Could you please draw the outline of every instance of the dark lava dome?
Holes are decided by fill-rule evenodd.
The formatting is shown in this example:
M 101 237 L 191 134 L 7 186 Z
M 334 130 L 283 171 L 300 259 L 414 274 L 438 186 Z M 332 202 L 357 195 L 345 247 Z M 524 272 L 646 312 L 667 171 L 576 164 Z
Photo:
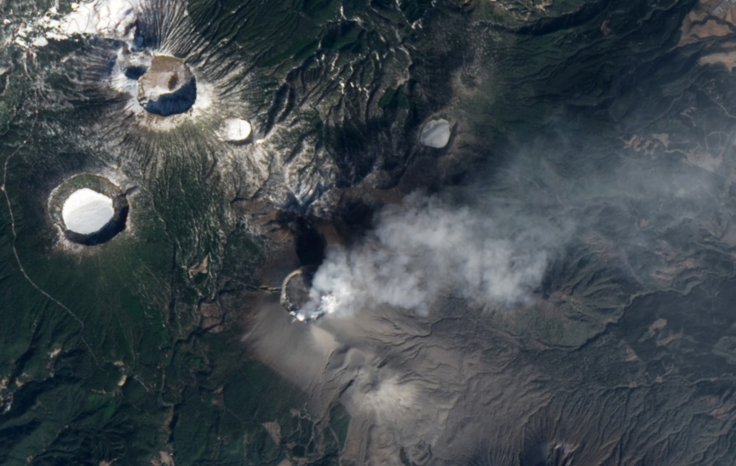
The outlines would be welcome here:
M 187 65 L 182 61 L 171 56 L 157 55 L 152 58 L 150 66 L 146 72 L 140 77 L 139 84 L 138 100 L 147 112 L 162 116 L 167 116 L 184 113 L 192 107 L 196 100 L 197 93 L 196 86 L 196 79 Z

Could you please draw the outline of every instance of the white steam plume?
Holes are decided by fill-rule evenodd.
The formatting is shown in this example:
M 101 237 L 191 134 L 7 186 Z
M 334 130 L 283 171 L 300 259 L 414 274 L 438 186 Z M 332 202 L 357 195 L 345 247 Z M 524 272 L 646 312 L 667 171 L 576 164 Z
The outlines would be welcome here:
M 543 218 L 530 219 L 522 214 L 514 214 L 507 208 L 455 207 L 450 203 L 434 197 L 427 198 L 416 194 L 410 196 L 400 205 L 386 208 L 379 214 L 375 228 L 364 241 L 350 249 L 335 247 L 329 249 L 325 261 L 314 276 L 310 303 L 304 311 L 344 315 L 372 306 L 388 305 L 424 314 L 439 297 L 450 295 L 462 297 L 483 308 L 501 308 L 525 303 L 529 300 L 533 289 L 540 283 L 551 255 L 561 242 L 564 229 Z

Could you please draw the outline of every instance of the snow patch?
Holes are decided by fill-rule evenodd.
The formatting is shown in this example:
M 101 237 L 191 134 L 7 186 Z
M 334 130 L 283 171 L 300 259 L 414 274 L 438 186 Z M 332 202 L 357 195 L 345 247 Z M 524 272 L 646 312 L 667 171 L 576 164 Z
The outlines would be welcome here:
M 64 40 L 74 35 L 95 35 L 106 38 L 132 40 L 135 32 L 135 26 L 139 13 L 133 0 L 97 0 L 89 2 L 71 4 L 72 11 L 66 15 L 60 15 L 56 7 L 52 7 L 41 17 L 27 24 L 21 24 L 15 34 L 14 43 L 25 49 L 38 48 L 47 46 L 49 40 Z M 10 22 L 3 21 L 4 25 Z
M 135 5 L 130 0 L 97 0 L 92 2 L 78 3 L 71 4 L 73 11 L 60 20 L 58 30 L 61 34 L 69 36 L 76 34 L 93 34 L 105 37 L 116 38 L 125 38 L 132 37 L 137 16 Z
M 237 118 L 229 118 L 224 121 L 220 134 L 221 139 L 228 142 L 242 142 L 246 140 L 250 137 L 252 130 L 251 124 L 245 120 Z
M 114 209 L 112 199 L 102 194 L 87 188 L 82 188 L 71 194 L 64 203 L 62 210 L 62 218 L 67 229 L 72 232 L 85 235 L 94 233 L 98 231 L 108 223 L 114 217 Z

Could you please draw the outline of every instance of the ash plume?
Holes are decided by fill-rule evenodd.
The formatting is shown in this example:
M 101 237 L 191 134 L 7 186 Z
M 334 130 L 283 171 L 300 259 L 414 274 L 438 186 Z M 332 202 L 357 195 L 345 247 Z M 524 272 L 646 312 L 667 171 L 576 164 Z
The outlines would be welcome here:
M 399 205 L 387 207 L 378 214 L 375 228 L 364 240 L 352 248 L 336 247 L 329 249 L 325 261 L 315 275 L 312 290 L 313 306 L 321 306 L 325 313 L 351 314 L 365 307 L 387 305 L 426 314 L 437 299 L 443 296 L 456 296 L 464 298 L 474 305 L 485 309 L 507 308 L 528 302 L 543 276 L 550 258 L 560 246 L 571 227 L 542 217 L 532 218 L 523 213 L 516 213 L 501 205 L 459 205 L 454 201 L 437 196 L 429 197 L 416 193 L 409 196 Z
M 657 256 L 648 257 L 648 251 L 676 251 L 678 247 L 666 232 L 689 225 L 697 216 L 708 222 L 719 215 L 712 204 L 719 187 L 710 174 L 701 170 L 677 168 L 660 160 L 619 161 L 590 167 L 585 179 L 564 179 L 554 161 L 542 161 L 526 154 L 485 182 L 473 183 L 461 191 L 429 196 L 416 192 L 399 204 L 386 207 L 376 216 L 374 229 L 352 246 L 331 246 L 323 263 L 313 278 L 310 302 L 306 313 L 348 315 L 365 308 L 391 306 L 425 315 L 437 300 L 444 297 L 462 298 L 472 306 L 486 310 L 506 310 L 531 304 L 542 294 L 540 288 L 549 265 L 573 244 L 591 250 L 599 250 L 604 243 L 609 262 L 632 270 L 640 282 L 657 281 L 670 266 Z

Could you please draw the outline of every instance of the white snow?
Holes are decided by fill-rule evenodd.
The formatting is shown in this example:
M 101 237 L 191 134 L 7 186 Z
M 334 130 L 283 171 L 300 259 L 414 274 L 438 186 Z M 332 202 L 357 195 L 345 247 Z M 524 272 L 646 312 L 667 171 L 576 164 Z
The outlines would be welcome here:
M 248 121 L 237 118 L 229 118 L 224 121 L 222 128 L 220 132 L 220 136 L 224 141 L 233 142 L 242 142 L 249 138 L 252 131 L 252 126 Z
M 56 7 L 52 7 L 41 17 L 27 24 L 22 24 L 15 33 L 14 42 L 23 49 L 46 47 L 49 39 L 58 40 L 64 40 L 74 35 L 96 35 L 107 38 L 132 40 L 135 30 L 135 24 L 139 13 L 136 9 L 134 0 L 95 0 L 82 3 L 71 3 L 72 11 L 65 16 L 61 16 Z
M 446 119 L 429 120 L 422 128 L 420 136 L 420 143 L 428 147 L 435 148 L 443 148 L 448 144 L 451 132 L 450 128 L 450 124 Z
M 32 45 L 36 47 L 44 47 L 48 45 L 48 41 L 45 37 L 41 36 L 37 37 L 33 40 Z
M 97 0 L 92 2 L 76 3 L 72 4 L 72 12 L 61 19 L 58 30 L 65 35 L 82 34 L 94 34 L 112 38 L 126 38 L 132 34 L 137 17 L 137 13 L 134 4 L 128 0 Z
M 67 229 L 78 234 L 91 234 L 98 231 L 114 217 L 114 211 L 112 199 L 102 194 L 87 188 L 82 188 L 71 194 L 64 203 L 62 209 L 62 218 Z

